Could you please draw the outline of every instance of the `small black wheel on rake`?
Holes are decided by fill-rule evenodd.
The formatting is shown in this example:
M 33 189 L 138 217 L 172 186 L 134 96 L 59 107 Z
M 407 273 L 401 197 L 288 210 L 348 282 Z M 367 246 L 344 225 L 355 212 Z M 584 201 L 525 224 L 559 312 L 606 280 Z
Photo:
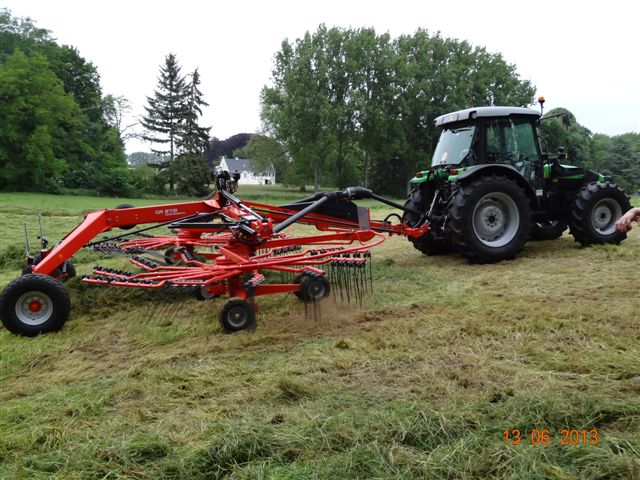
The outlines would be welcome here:
M 121 209 L 135 208 L 134 205 L 128 204 L 121 204 L 115 207 L 116 210 Z M 129 230 L 135 227 L 136 225 L 134 224 L 132 225 L 124 225 L 119 227 L 120 229 L 125 230 Z
M 292 283 L 296 284 L 301 284 L 306 277 L 307 279 L 307 275 L 305 273 L 301 273 L 301 274 L 296 275 L 293 279 Z M 301 300 L 303 299 L 302 293 L 302 289 L 300 289 L 296 291 L 295 290 L 294 295 Z
M 214 299 L 219 297 L 220 295 L 208 292 L 209 287 L 205 285 L 199 288 L 195 291 L 195 298 L 200 301 L 204 301 Z
M 237 299 L 228 301 L 224 306 L 220 315 L 220 322 L 224 331 L 230 333 L 248 329 L 254 329 L 256 325 L 256 320 L 255 311 L 252 305 L 245 300 Z
M 317 301 L 328 296 L 330 292 L 330 285 L 328 280 L 323 276 L 311 276 L 305 275 L 301 281 L 300 290 L 295 294 L 306 303 Z
M 169 247 L 164 253 L 164 259 L 166 264 L 169 265 L 173 265 L 181 260 L 178 253 L 176 252 L 174 247 Z
M 76 272 L 75 268 L 73 264 L 70 260 L 66 260 L 66 261 L 54 270 L 49 276 L 63 283 L 72 278 L 76 276 Z M 41 262 L 41 255 L 37 255 L 34 260 L 33 264 L 24 266 L 22 270 L 22 275 L 26 275 L 31 274 L 34 266 Z

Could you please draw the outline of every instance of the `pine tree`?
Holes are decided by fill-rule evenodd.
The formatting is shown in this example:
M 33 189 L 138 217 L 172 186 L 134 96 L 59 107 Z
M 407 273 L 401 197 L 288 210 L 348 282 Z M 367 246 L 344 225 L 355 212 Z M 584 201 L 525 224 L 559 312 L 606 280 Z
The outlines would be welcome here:
M 201 92 L 198 87 L 200 83 L 198 68 L 190 75 L 191 81 L 185 86 L 185 98 L 184 121 L 182 128 L 182 132 L 177 144 L 180 154 L 202 154 L 203 150 L 207 148 L 209 140 L 209 132 L 212 127 L 199 127 L 198 120 L 202 113 L 202 107 L 209 106 L 204 100 Z
M 165 58 L 165 63 L 161 68 L 157 88 L 154 92 L 153 97 L 147 97 L 148 104 L 145 108 L 147 114 L 141 118 L 141 123 L 147 132 L 142 138 L 155 144 L 165 145 L 165 148 L 151 149 L 155 154 L 168 156 L 169 187 L 170 191 L 174 191 L 175 179 L 175 166 L 174 162 L 178 143 L 181 138 L 186 117 L 186 89 L 185 78 L 179 74 L 181 69 L 175 55 L 171 53 Z
M 201 127 L 198 123 L 199 118 L 202 114 L 202 108 L 209 105 L 204 101 L 202 93 L 199 89 L 200 81 L 199 73 L 197 69 L 190 75 L 190 80 L 187 84 L 185 90 L 185 105 L 184 120 L 180 137 L 177 142 L 179 154 L 176 165 L 178 189 L 181 194 L 190 195 L 206 195 L 210 176 L 204 161 L 204 153 L 209 143 L 209 132 L 211 127 Z

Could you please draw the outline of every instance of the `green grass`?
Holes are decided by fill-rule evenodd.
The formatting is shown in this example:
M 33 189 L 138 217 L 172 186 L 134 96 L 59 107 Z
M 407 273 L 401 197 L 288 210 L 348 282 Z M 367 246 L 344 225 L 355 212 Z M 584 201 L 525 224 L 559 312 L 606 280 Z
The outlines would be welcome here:
M 634 228 L 622 245 L 580 248 L 567 233 L 556 241 L 528 243 L 518 259 L 494 265 L 471 265 L 459 256 L 424 257 L 403 238 L 392 237 L 374 251 L 374 294 L 367 297 L 362 307 L 325 300 L 319 319 L 307 314 L 293 294 L 260 298 L 257 331 L 228 335 L 221 332 L 216 319 L 224 300 L 205 302 L 179 297 L 158 297 L 148 293 L 85 286 L 75 279 L 68 283 L 73 303 L 72 317 L 61 332 L 27 340 L 0 330 L 0 478 L 124 479 L 301 478 L 388 478 L 507 479 L 640 478 L 640 269 L 640 228 Z M 17 231 L 26 217 L 36 226 L 36 213 L 44 208 L 47 233 L 51 240 L 73 228 L 85 210 L 141 201 L 83 198 L 1 194 L 0 249 L 23 248 Z M 505 445 L 503 429 L 519 429 L 524 433 L 546 428 L 553 432 L 550 446 L 533 445 L 527 436 L 521 445 Z M 598 445 L 560 445 L 562 428 L 599 430 Z M 84 252 L 75 261 L 79 273 L 87 273 L 96 261 Z M 15 267 L 1 264 L 1 286 L 17 275 Z M 99 262 L 129 269 L 125 260 L 117 258 Z M 283 198 L 290 194 L 276 188 L 261 193 Z M 390 211 L 378 209 L 373 215 L 379 218 Z

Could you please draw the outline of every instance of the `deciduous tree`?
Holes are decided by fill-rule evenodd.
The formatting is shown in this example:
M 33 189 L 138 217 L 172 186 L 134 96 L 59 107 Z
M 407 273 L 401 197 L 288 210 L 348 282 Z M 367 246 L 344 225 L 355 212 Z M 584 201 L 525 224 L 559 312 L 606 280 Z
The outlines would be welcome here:
M 66 151 L 79 129 L 78 119 L 80 111 L 72 96 L 64 92 L 62 83 L 53 72 L 44 56 L 37 53 L 28 55 L 17 49 L 7 60 L 0 70 L 0 189 L 55 191 L 57 187 L 56 181 L 67 168 Z

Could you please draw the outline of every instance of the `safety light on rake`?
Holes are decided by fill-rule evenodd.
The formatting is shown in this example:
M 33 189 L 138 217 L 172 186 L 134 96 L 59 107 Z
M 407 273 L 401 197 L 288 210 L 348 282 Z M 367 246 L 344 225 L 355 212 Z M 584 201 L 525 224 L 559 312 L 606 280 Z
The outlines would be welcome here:
M 352 200 L 372 198 L 399 209 L 407 209 L 364 188 L 352 187 L 340 192 L 321 193 L 283 206 L 244 202 L 231 193 L 237 188 L 237 181 L 224 172 L 217 177 L 218 191 L 210 198 L 202 201 L 146 207 L 123 207 L 92 212 L 53 248 L 48 248 L 41 230 L 41 254 L 31 257 L 27 241 L 27 265 L 23 276 L 10 283 L 3 291 L 0 315 L 4 326 L 14 333 L 29 336 L 61 329 L 69 314 L 70 304 L 68 292 L 53 276 L 63 280 L 71 276 L 73 267 L 68 259 L 83 246 L 95 252 L 129 256 L 137 272 L 95 266 L 91 275 L 83 275 L 82 282 L 94 285 L 192 292 L 201 300 L 223 296 L 232 298 L 222 308 L 220 320 L 224 330 L 232 332 L 255 326 L 256 297 L 291 292 L 306 303 L 315 302 L 333 293 L 335 299 L 361 303 L 363 294 L 372 289 L 371 248 L 383 242 L 385 233 L 418 237 L 429 231 L 426 222 L 414 229 L 404 223 L 390 224 L 391 213 L 384 221 L 371 221 L 368 209 L 356 206 Z M 295 237 L 285 232 L 294 223 L 316 226 L 318 234 Z M 153 224 L 137 230 L 96 240 L 94 238 L 116 227 L 129 229 L 142 224 Z M 147 232 L 162 226 L 169 227 L 173 234 L 156 236 Z M 33 307 L 36 301 L 42 307 L 34 314 Z

